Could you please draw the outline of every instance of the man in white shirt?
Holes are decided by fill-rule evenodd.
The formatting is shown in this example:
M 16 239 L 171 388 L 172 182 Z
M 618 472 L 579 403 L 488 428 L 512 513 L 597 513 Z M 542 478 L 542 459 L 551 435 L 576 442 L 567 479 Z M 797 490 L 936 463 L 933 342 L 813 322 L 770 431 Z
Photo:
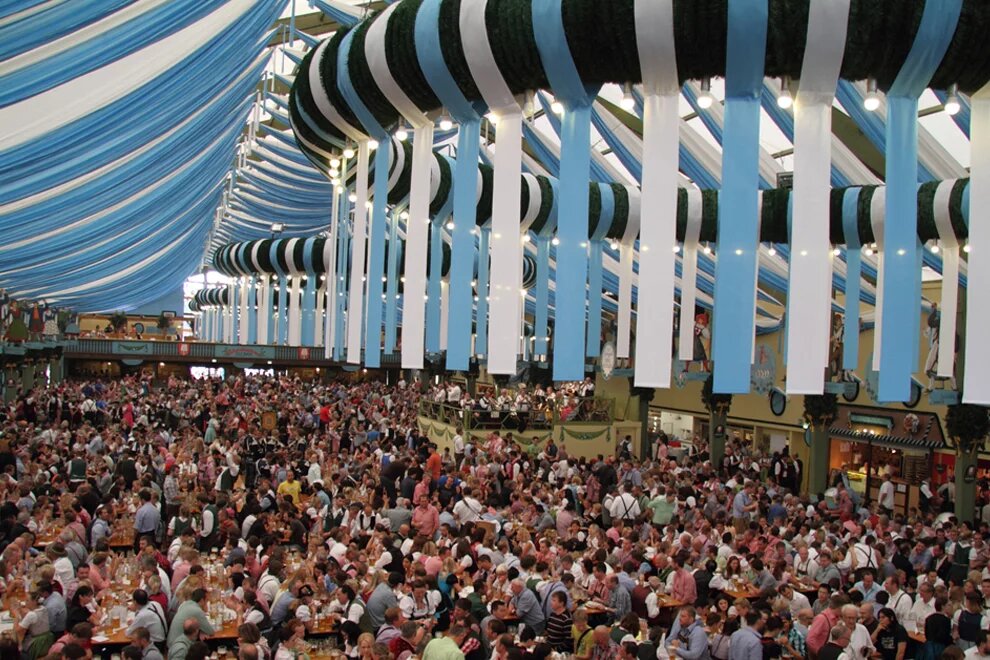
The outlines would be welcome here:
M 819 565 L 817 561 L 811 557 L 808 545 L 799 545 L 797 556 L 794 561 L 794 573 L 796 578 L 801 579 L 806 578 L 814 583 L 819 571 Z
M 611 504 L 610 513 L 612 519 L 618 518 L 627 521 L 631 521 L 638 517 L 641 512 L 639 502 L 631 493 L 632 488 L 631 484 L 627 483 L 624 486 L 624 492 L 614 498 Z
M 900 580 L 895 576 L 891 576 L 885 581 L 884 586 L 889 595 L 888 607 L 894 610 L 898 621 L 906 621 L 913 605 L 912 597 L 900 589 Z
M 868 660 L 876 650 L 873 644 L 870 633 L 864 625 L 859 622 L 859 610 L 856 605 L 849 604 L 842 607 L 841 612 L 842 621 L 851 632 L 849 643 L 843 654 L 851 660 Z
M 475 522 L 481 520 L 484 509 L 481 503 L 476 499 L 472 497 L 472 492 L 470 488 L 465 487 L 463 491 L 461 500 L 456 503 L 453 508 L 453 513 L 457 520 L 459 525 L 463 525 L 468 522 Z
M 912 606 L 908 616 L 908 621 L 903 624 L 910 632 L 913 623 L 920 630 L 924 630 L 924 623 L 928 616 L 935 612 L 934 597 L 934 590 L 932 586 L 926 583 L 921 583 L 918 588 L 918 596 Z
M 452 440 L 456 465 L 459 467 L 465 456 L 465 442 L 462 434 L 463 430 L 458 426 Z
M 967 649 L 964 653 L 965 660 L 990 660 L 990 633 L 986 630 L 981 630 L 978 634 L 978 638 L 977 645 Z
M 879 490 L 879 496 L 878 498 L 881 509 L 889 516 L 893 514 L 894 504 L 894 499 L 895 489 L 889 475 L 884 478 Z

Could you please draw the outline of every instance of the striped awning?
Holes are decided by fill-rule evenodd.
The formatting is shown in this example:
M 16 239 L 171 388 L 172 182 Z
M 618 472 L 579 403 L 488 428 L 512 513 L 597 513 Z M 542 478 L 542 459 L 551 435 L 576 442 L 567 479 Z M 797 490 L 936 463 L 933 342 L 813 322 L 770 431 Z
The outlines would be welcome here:
M 916 437 L 885 434 L 872 434 L 859 432 L 844 428 L 830 427 L 829 432 L 832 437 L 848 438 L 853 441 L 904 448 L 932 450 L 946 448 L 947 446 L 941 439 L 925 437 Z

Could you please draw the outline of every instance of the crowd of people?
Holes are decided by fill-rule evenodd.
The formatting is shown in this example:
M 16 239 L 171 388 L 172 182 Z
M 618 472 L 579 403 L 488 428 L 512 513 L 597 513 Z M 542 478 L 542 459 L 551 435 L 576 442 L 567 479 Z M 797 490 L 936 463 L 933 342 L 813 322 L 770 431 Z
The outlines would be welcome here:
M 972 658 L 990 660 L 990 527 L 927 511 L 893 517 L 873 503 L 854 502 L 841 482 L 831 503 L 802 491 L 803 465 L 785 452 L 767 457 L 735 438 L 717 466 L 700 440 L 689 451 L 668 452 L 662 437 L 654 451 L 621 440 L 614 455 L 583 456 L 577 447 L 551 440 L 525 452 L 511 433 L 463 434 L 440 448 L 421 433 L 417 418 L 421 396 L 474 407 L 483 398 L 414 382 L 308 382 L 284 375 L 195 380 L 131 376 L 113 381 L 70 381 L 25 393 L 0 413 L 0 593 L 7 618 L 0 618 L 0 660 L 75 659 L 112 654 L 132 660 L 198 660 L 227 651 L 241 660 L 289 660 L 338 656 L 368 660 L 462 660 L 574 657 L 580 660 L 675 658 L 690 660 Z M 561 396 L 553 390 L 533 387 L 528 404 Z M 589 396 L 575 383 L 566 396 Z

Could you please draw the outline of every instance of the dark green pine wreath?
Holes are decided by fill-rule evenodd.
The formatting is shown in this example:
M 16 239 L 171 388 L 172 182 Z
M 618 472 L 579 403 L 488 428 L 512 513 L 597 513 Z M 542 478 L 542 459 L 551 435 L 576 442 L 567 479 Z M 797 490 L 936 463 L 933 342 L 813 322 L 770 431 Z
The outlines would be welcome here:
M 727 414 L 732 402 L 732 394 L 720 393 L 715 393 L 713 389 L 713 376 L 711 373 L 703 384 L 701 395 L 701 401 L 706 410 L 714 414 Z
M 815 429 L 820 429 L 825 427 L 833 421 L 838 415 L 838 408 L 837 397 L 835 394 L 828 393 L 820 395 L 804 395 L 804 417 L 808 424 Z
M 983 447 L 985 439 L 990 431 L 990 420 L 987 407 L 971 404 L 956 404 L 948 406 L 946 417 L 946 429 L 948 436 L 955 441 L 957 453 L 962 454 L 973 454 Z

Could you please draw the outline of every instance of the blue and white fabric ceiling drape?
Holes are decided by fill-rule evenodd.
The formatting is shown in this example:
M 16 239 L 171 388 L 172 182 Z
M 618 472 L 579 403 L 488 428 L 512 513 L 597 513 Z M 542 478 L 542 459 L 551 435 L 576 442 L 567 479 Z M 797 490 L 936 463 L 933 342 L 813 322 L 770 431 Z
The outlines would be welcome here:
M 0 23 L 0 118 L 6 127 L 0 141 L 0 223 L 5 239 L 0 248 L 0 286 L 19 297 L 42 299 L 84 311 L 129 309 L 173 291 L 200 266 L 215 223 L 230 167 L 267 61 L 271 27 L 285 4 L 283 0 L 145 0 L 91 3 L 20 3 Z

